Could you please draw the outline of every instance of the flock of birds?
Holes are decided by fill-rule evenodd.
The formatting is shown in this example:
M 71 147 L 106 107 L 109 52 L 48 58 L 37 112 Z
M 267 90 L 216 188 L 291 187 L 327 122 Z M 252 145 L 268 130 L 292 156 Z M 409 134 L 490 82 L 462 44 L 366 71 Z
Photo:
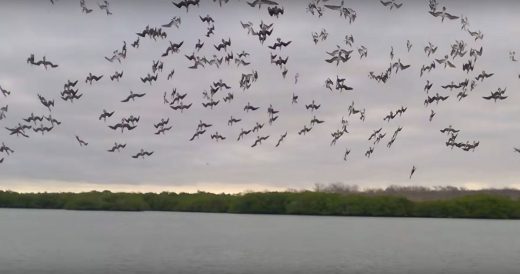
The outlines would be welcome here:
M 207 29 L 192 48 L 183 41 L 171 42 L 153 62 L 150 73 L 139 77 L 142 83 L 152 85 L 162 78 L 169 80 L 175 76 L 175 69 L 164 72 L 164 58 L 182 51 L 193 53 L 184 55 L 192 64 L 186 69 L 195 70 L 211 66 L 220 67 L 234 62 L 237 68 L 244 67 L 248 70 L 241 75 L 238 87 L 244 91 L 250 89 L 261 76 L 255 69 L 248 69 L 253 62 L 248 58 L 250 53 L 244 50 L 239 53 L 233 54 L 231 38 L 221 39 L 219 43 L 211 45 L 206 39 L 214 35 L 216 23 L 210 14 L 198 16 Z M 368 78 L 383 84 L 403 70 L 416 69 L 420 78 L 437 69 L 461 69 L 469 74 L 473 72 L 483 51 L 483 47 L 471 48 L 465 40 L 459 40 L 451 44 L 451 51 L 446 54 L 437 54 L 438 46 L 429 41 L 424 48 L 424 53 L 431 61 L 418 67 L 403 63 L 394 53 L 394 47 L 389 48 L 390 66 L 382 71 L 369 71 Z M 293 46 L 297 42 L 280 38 L 270 39 L 275 31 L 275 24 L 244 22 L 237 22 L 247 33 L 271 51 L 270 58 L 271 64 L 279 70 L 285 80 L 288 75 L 289 56 L 283 54 L 285 48 Z M 11 134 L 28 139 L 32 133 L 44 135 L 56 130 L 62 122 L 54 118 L 55 99 L 37 95 L 38 99 L 48 112 L 37 115 L 32 113 L 22 120 L 3 127 Z M 156 40 L 169 39 L 169 29 L 182 27 L 181 16 L 175 16 L 161 26 L 147 26 L 140 30 L 136 30 L 135 39 L 128 43 L 124 41 L 122 47 L 115 50 L 108 56 L 104 56 L 105 62 L 120 63 L 126 61 L 128 49 L 138 50 L 143 40 Z M 278 137 L 262 133 L 266 124 L 271 125 L 277 122 L 281 112 L 271 104 L 266 108 L 268 120 L 256 122 L 251 128 L 241 128 L 236 141 L 246 140 L 249 135 L 255 135 L 250 142 L 251 149 L 272 141 L 272 145 L 278 148 L 291 133 L 284 131 Z M 67 80 L 58 97 L 63 103 L 81 101 L 83 96 L 78 84 L 93 85 L 100 81 L 120 81 L 128 76 L 121 70 L 109 75 L 87 73 L 84 79 Z M 334 49 L 324 53 L 323 61 L 336 66 L 349 62 L 357 52 L 360 59 L 367 58 L 369 49 L 364 45 L 354 48 L 354 36 L 346 34 L 344 41 Z M 202 108 L 213 109 L 233 101 L 236 95 L 233 91 L 235 85 L 220 79 L 211 83 L 209 89 L 202 92 Z M 326 13 L 337 14 L 352 24 L 358 16 L 356 10 L 346 6 L 344 1 L 320 0 L 311 0 L 305 9 L 310 15 L 321 17 Z M 440 22 L 459 21 L 461 30 L 467 33 L 470 40 L 476 42 L 484 38 L 482 31 L 472 31 L 467 17 L 454 15 L 445 7 L 439 8 L 436 0 L 428 0 L 429 14 Z M 456 100 L 463 100 L 481 83 L 494 75 L 483 70 L 475 75 L 458 82 L 442 84 L 438 86 L 447 91 L 457 90 Z M 135 130 L 139 125 L 140 116 L 123 117 L 118 121 L 111 118 L 118 110 L 103 110 L 98 117 L 111 130 L 123 132 Z M 364 122 L 367 110 L 352 103 L 348 108 L 347 118 L 341 116 L 340 127 L 332 132 L 330 145 L 334 146 L 344 135 L 349 133 L 349 119 L 355 118 Z M 181 113 L 193 110 L 194 104 L 189 101 L 188 94 L 174 89 L 163 93 L 162 102 L 173 111 Z M 481 143 L 477 140 L 459 140 L 459 130 L 450 125 L 439 130 L 448 137 L 445 144 L 448 148 L 474 152 Z M 219 126 L 201 120 L 195 125 L 196 129 L 189 141 L 195 141 L 206 135 L 216 142 L 228 141 L 230 136 L 221 135 L 217 129 Z M 367 139 L 372 143 L 364 154 L 368 159 L 372 156 L 378 144 L 388 138 L 387 147 L 391 147 L 404 127 L 399 126 L 389 138 L 382 127 L 373 131 Z M 321 105 L 316 99 L 304 104 L 305 110 L 311 113 L 312 119 L 294 134 L 305 135 L 321 124 L 328 122 L 316 117 Z M 274 20 L 284 15 L 285 9 L 279 2 L 268 0 L 254 0 L 246 3 L 251 7 L 261 10 L 266 7 L 267 13 Z M 331 92 L 353 91 L 354 87 L 350 86 L 345 77 L 337 76 L 325 79 L 323 87 Z M 441 103 L 454 95 L 429 94 L 434 84 L 427 79 L 424 89 L 426 96 L 423 104 L 427 107 Z M 59 67 L 59 60 L 51 61 L 45 56 L 38 59 L 35 54 L 30 54 L 26 61 L 28 65 L 42 67 L 45 71 Z M 172 7 L 187 11 L 187 16 L 195 15 L 201 0 L 172 1 Z M 174 129 L 169 117 L 165 117 L 153 124 L 154 135 L 164 135 Z M 507 87 L 500 87 L 481 99 L 496 102 L 508 99 Z M 324 28 L 317 32 L 310 33 L 309 38 L 315 45 L 329 39 L 329 32 Z M 404 115 L 409 108 L 402 106 L 390 112 L 381 119 L 388 122 Z M 131 91 L 119 101 L 123 103 L 136 102 L 148 94 Z M 381 1 L 381 7 L 396 11 L 404 6 L 396 0 Z M 154 152 L 139 147 L 130 156 L 136 159 L 150 157 Z M 2 142 L 0 149 L 0 164 L 15 151 Z M 244 114 L 259 111 L 264 107 L 249 101 L 243 108 Z M 128 144 L 116 142 L 105 150 L 112 153 L 124 151 Z M 98 4 L 98 8 L 109 16 L 116 16 L 106 0 Z M 84 0 L 80 0 L 80 11 L 88 15 L 95 10 Z M 213 47 L 215 54 L 209 57 L 198 54 L 201 48 Z M 241 123 L 242 118 L 231 116 L 227 121 L 227 126 L 232 127 Z M 11 96 L 15 87 L 0 87 L 3 97 Z M 9 109 L 7 104 L 0 108 L 0 120 L 6 119 Z M 90 143 L 76 134 L 75 139 L 79 146 L 87 147 Z M 291 104 L 299 105 L 299 94 L 292 93 Z M 350 150 L 347 146 L 342 159 L 348 161 Z M 509 57 L 511 61 L 516 62 L 515 51 L 510 51 Z M 231 0 L 212 0 L 222 6 Z M 408 52 L 412 51 L 413 45 L 408 39 L 406 46 Z M 436 114 L 432 108 L 428 118 L 430 123 Z M 417 169 L 414 164 L 409 175 L 411 179 Z M 298 83 L 299 73 L 294 73 L 294 84 Z M 460 64 L 454 61 L 458 58 L 467 60 Z M 515 152 L 520 153 L 520 148 L 514 148 Z

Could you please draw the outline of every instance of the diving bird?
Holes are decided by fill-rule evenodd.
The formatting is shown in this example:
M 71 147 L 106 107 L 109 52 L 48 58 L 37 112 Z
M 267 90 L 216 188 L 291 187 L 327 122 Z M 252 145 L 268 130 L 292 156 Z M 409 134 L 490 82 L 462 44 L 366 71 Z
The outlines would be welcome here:
M 0 152 L 5 153 L 9 156 L 12 153 L 14 153 L 14 150 L 4 144 L 4 142 L 2 142 L 2 145 L 0 147 Z
M 415 172 L 416 171 L 416 167 L 414 166 L 413 165 L 409 178 L 410 180 L 411 178 Z
M 287 132 L 283 133 L 285 134 L 282 134 L 277 142 L 278 143 L 274 146 L 277 147 L 281 144 L 281 143 L 287 136 Z
M 78 142 L 80 145 L 81 146 L 86 146 L 89 144 L 81 139 L 80 138 L 77 134 L 75 137 Z
M 343 160 L 346 161 L 347 161 L 347 157 L 350 153 L 351 152 L 349 148 L 347 148 L 344 154 L 344 156 Z

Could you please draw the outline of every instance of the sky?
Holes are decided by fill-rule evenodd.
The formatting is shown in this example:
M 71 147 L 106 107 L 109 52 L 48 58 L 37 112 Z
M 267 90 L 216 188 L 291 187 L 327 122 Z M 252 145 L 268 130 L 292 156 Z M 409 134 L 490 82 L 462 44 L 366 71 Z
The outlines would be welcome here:
M 439 10 L 445 5 L 449 13 L 469 18 L 469 30 L 483 32 L 484 38 L 477 41 L 461 27 L 460 20 L 444 21 L 429 14 L 427 1 L 403 1 L 402 8 L 390 10 L 378 1 L 346 1 L 345 6 L 357 11 L 356 21 L 350 23 L 335 11 L 324 8 L 324 15 L 319 17 L 306 11 L 309 1 L 278 1 L 285 11 L 279 18 L 269 16 L 266 6 L 252 8 L 244 1 L 231 0 L 220 7 L 218 2 L 202 1 L 199 7 L 178 10 L 170 1 L 110 1 L 111 16 L 98 8 L 97 1 L 84 1 L 93 13 L 82 14 L 79 1 L 56 0 L 54 5 L 47 1 L 3 1 L 0 11 L 0 86 L 12 92 L 8 97 L 0 96 L 0 107 L 9 105 L 6 117 L 0 121 L 0 140 L 16 151 L 9 156 L 0 152 L 0 188 L 21 191 L 81 191 L 106 189 L 120 191 L 188 191 L 237 192 L 249 190 L 274 190 L 311 188 L 316 184 L 342 183 L 366 188 L 399 185 L 433 186 L 450 185 L 471 188 L 496 187 L 520 187 L 520 155 L 512 148 L 520 146 L 520 64 L 509 59 L 509 51 L 520 52 L 519 1 L 439 1 Z M 29 138 L 11 136 L 5 127 L 13 127 L 31 114 L 48 116 L 49 110 L 40 103 L 37 94 L 56 101 L 51 115 L 63 123 L 44 135 L 28 130 Z M 191 64 L 183 55 L 225 56 L 212 46 L 229 37 L 232 43 L 227 52 L 249 52 L 249 66 L 227 65 L 188 69 Z M 446 55 L 457 40 L 465 40 L 468 49 L 484 47 L 473 72 L 462 72 L 462 64 L 470 59 L 469 54 L 452 60 L 457 68 L 451 69 L 440 66 L 420 77 L 420 67 Z M 204 108 L 202 92 L 220 79 L 230 85 L 235 99 L 229 103 L 221 102 L 228 91 L 219 91 L 214 98 L 222 100 L 213 110 Z M 481 82 L 461 102 L 456 99 L 457 91 L 445 90 L 440 86 L 476 77 L 483 70 L 495 75 Z M 141 38 L 138 50 L 130 46 L 144 26 L 157 27 L 168 22 L 175 16 L 182 18 L 179 28 L 163 28 L 169 36 L 165 39 Z M 459 130 L 458 142 L 481 142 L 473 153 L 446 147 L 447 136 L 438 131 L 450 125 Z M 194 103 L 190 109 L 180 113 L 163 104 L 163 93 L 173 90 L 188 94 L 183 103 Z M 384 84 L 368 78 L 370 70 L 379 73 L 398 59 L 411 67 L 394 75 Z M 239 24 L 250 20 L 256 30 L 262 21 L 273 25 L 274 31 L 263 44 Z M 58 98 L 67 80 L 79 80 L 77 87 L 84 96 L 73 104 Z M 256 122 L 265 123 L 258 135 L 271 137 L 259 146 L 251 148 L 257 134 L 251 134 L 241 141 L 236 141 L 241 128 L 250 130 Z M 324 61 L 337 45 L 353 52 L 350 60 L 337 66 Z M 135 130 L 123 133 L 107 128 L 130 115 L 142 117 Z M 447 101 L 425 107 L 423 103 L 427 96 L 423 88 L 427 80 L 434 83 L 429 95 L 450 95 Z M 157 82 L 150 85 L 139 80 L 152 71 L 152 60 L 160 60 L 165 64 Z M 24 62 L 31 53 L 57 63 L 59 67 L 47 70 Z M 325 79 L 345 78 L 352 91 L 332 92 L 325 88 Z M 239 87 L 241 74 L 257 70 L 259 79 L 247 91 Z M 123 40 L 128 44 L 127 58 L 111 64 L 103 58 L 123 46 Z M 271 52 L 288 58 L 286 79 L 282 77 L 281 70 L 270 62 Z M 342 117 L 349 120 L 348 132 L 332 147 L 330 134 L 340 128 Z M 213 124 L 206 134 L 193 142 L 187 141 L 194 133 L 199 120 Z M 170 118 L 171 131 L 157 137 L 154 126 L 162 118 Z M 495 102 L 482 99 L 498 88 L 507 88 L 507 99 Z M 348 115 L 348 107 L 353 101 L 357 108 L 366 108 L 366 121 Z M 297 133 L 315 116 L 326 122 L 315 126 L 306 136 Z M 208 14 L 214 19 L 215 34 L 206 38 L 207 25 L 198 18 Z M 387 136 L 377 145 L 367 139 L 372 132 L 380 127 Z M 161 57 L 170 42 L 184 42 L 179 52 Z M 403 115 L 387 122 L 382 118 L 402 106 L 408 107 Z M 293 42 L 286 48 L 274 50 L 267 48 L 279 38 Z M 84 81 L 89 72 L 105 75 L 100 81 L 88 86 Z M 267 109 L 270 104 L 280 112 L 277 120 L 269 126 Z M 328 31 L 327 40 L 313 43 L 311 32 Z M 120 103 L 131 91 L 147 94 L 129 103 Z M 430 41 L 438 47 L 436 53 L 428 58 L 423 49 Z M 385 146 L 398 126 L 403 128 L 391 149 Z M 155 152 L 144 160 L 131 158 L 142 149 Z M 98 119 L 103 109 L 116 112 L 106 123 Z M 128 144 L 122 152 L 108 153 L 114 142 Z M 121 70 L 125 73 L 119 82 L 109 80 L 109 75 Z M 242 108 L 248 103 L 261 107 L 258 111 L 245 113 Z M 361 45 L 369 49 L 367 58 L 360 59 L 357 50 Z M 314 101 L 322 106 L 313 113 L 304 107 Z M 217 131 L 228 139 L 217 142 L 209 138 Z M 226 125 L 230 116 L 243 120 L 232 126 Z M 354 35 L 353 46 L 345 45 L 345 35 Z M 194 46 L 199 38 L 205 43 L 198 53 Z M 285 131 L 287 136 L 278 148 L 274 145 Z M 81 147 L 75 138 L 76 134 L 89 144 Z M 298 104 L 291 104 L 292 93 L 299 95 Z M 369 147 L 375 147 L 370 159 L 364 155 Z M 346 149 L 351 150 L 346 162 L 342 158 Z M 428 119 L 432 109 L 437 113 L 430 123 Z M 165 78 L 173 68 L 175 72 L 171 80 Z M 408 39 L 413 45 L 409 53 L 406 46 Z M 390 61 L 391 46 L 396 57 Z M 413 165 L 417 171 L 409 178 Z

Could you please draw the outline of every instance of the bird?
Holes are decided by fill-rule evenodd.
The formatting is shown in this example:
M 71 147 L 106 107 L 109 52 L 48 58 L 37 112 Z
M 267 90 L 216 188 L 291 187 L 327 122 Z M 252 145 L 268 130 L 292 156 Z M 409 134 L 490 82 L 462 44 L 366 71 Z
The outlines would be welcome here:
M 251 2 L 246 2 L 249 6 L 253 7 L 258 6 L 260 9 L 262 5 L 278 5 L 278 3 L 274 1 L 268 0 L 255 0 Z
M 346 161 L 347 161 L 347 157 L 350 153 L 351 152 L 349 148 L 347 148 L 344 154 L 344 156 L 343 160 Z
M 502 88 L 498 88 L 498 90 L 490 93 L 492 94 L 488 96 L 483 96 L 482 98 L 486 100 L 494 100 L 495 103 L 498 100 L 503 100 L 508 98 L 509 97 L 504 95 L 506 91 L 507 88 L 501 89 Z
M 123 71 L 119 72 L 116 71 L 113 75 L 110 76 L 111 81 L 114 81 L 114 79 L 118 81 L 119 81 L 119 79 L 123 77 Z
M 179 28 L 179 27 L 181 23 L 181 18 L 176 16 L 174 16 L 170 21 L 169 23 L 161 25 L 163 26 L 161 27 L 169 28 L 173 26 L 177 27 L 175 28 Z
M 433 109 L 432 111 L 431 109 L 431 112 L 429 118 L 429 122 L 431 122 L 436 114 Z
M 189 139 L 189 141 L 193 141 L 195 138 L 199 138 L 198 137 L 206 132 L 206 130 L 197 130 L 195 134 L 192 136 L 193 137 Z
M 277 48 L 281 49 L 282 47 L 286 47 L 291 44 L 292 41 L 283 42 L 281 38 L 277 38 L 275 43 L 271 46 L 269 46 L 267 47 L 273 50 L 276 50 Z
M 255 111 L 259 109 L 259 107 L 255 107 L 253 106 L 248 102 L 246 106 L 244 107 L 244 111 L 248 112 L 251 111 Z
M 450 13 L 446 12 L 446 8 L 445 5 L 442 9 L 442 11 L 429 11 L 430 14 L 435 17 L 439 17 L 441 18 L 441 22 L 443 22 L 445 18 L 452 20 L 459 19 L 459 17 L 457 16 L 451 15 Z
M 137 154 L 130 156 L 135 159 L 136 159 L 140 157 L 141 157 L 143 160 L 145 156 L 150 156 L 155 152 L 151 151 L 150 152 L 148 151 L 143 150 L 145 149 L 141 149 Z
M 2 88 L 1 84 L 0 86 L 0 90 L 4 96 L 5 97 L 6 97 L 12 93 L 8 90 L 3 88 Z
M 12 153 L 14 153 L 14 150 L 4 144 L 4 142 L 2 142 L 2 145 L 0 147 L 0 152 L 5 153 L 9 156 Z
M 209 15 L 204 16 L 206 17 L 199 16 L 199 17 L 202 22 L 206 22 L 208 25 L 215 22 L 213 18 L 208 14 Z
M 404 4 L 402 3 L 396 3 L 395 0 L 385 1 L 387 2 L 380 0 L 381 4 L 387 7 L 389 7 L 389 8 L 391 11 L 393 7 L 394 8 L 398 9 Z
M 415 172 L 416 171 L 416 167 L 414 166 L 413 165 L 409 178 L 410 180 L 411 178 Z
M 96 82 L 100 80 L 103 76 L 104 75 L 100 75 L 98 76 L 92 74 L 92 73 L 88 73 L 90 74 L 86 77 L 85 82 L 86 84 L 87 82 L 91 85 L 93 81 L 97 81 Z
M 228 121 L 228 126 L 231 126 L 235 123 L 237 123 L 241 121 L 241 119 L 232 118 L 234 117 L 232 115 Z
M 260 142 L 267 140 L 269 137 L 269 135 L 265 136 L 257 136 L 257 138 L 251 147 L 255 147 L 260 144 L 262 143 Z
M 226 138 L 218 133 L 219 132 L 216 132 L 210 136 L 211 138 L 212 139 L 218 142 L 220 140 L 225 140 Z
M 80 138 L 77 134 L 75 137 L 78 142 L 80 145 L 81 146 L 86 146 L 89 144 L 81 139 Z
M 133 91 L 130 91 L 130 93 L 126 98 L 121 101 L 122 102 L 129 102 L 130 100 L 135 101 L 136 96 L 137 97 L 140 98 L 146 95 L 146 93 L 133 93 Z
M 126 147 L 126 144 L 120 144 L 116 142 L 115 142 L 112 148 L 107 150 L 109 152 L 113 152 L 117 151 L 120 152 L 120 150 Z
M 475 80 L 478 80 L 483 81 L 485 79 L 490 77 L 494 75 L 494 73 L 489 73 L 489 74 L 487 73 L 483 70 L 476 78 L 475 76 Z
M 287 136 L 287 132 L 283 133 L 285 134 L 282 134 L 277 142 L 278 143 L 274 146 L 277 147 L 281 144 L 281 143 Z
M 164 57 L 168 56 L 170 52 L 173 53 L 175 53 L 179 52 L 180 47 L 183 45 L 184 41 L 182 41 L 178 43 L 172 43 L 170 40 L 169 45 L 165 52 L 160 56 Z

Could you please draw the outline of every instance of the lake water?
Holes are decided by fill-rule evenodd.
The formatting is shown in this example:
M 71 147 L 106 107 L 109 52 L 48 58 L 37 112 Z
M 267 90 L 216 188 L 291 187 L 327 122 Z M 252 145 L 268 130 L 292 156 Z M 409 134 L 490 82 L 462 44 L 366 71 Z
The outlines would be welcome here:
M 47 210 L 0 209 L 0 273 L 231 273 L 520 273 L 520 221 L 438 219 L 290 216 L 217 214 L 162 212 L 99 212 Z

